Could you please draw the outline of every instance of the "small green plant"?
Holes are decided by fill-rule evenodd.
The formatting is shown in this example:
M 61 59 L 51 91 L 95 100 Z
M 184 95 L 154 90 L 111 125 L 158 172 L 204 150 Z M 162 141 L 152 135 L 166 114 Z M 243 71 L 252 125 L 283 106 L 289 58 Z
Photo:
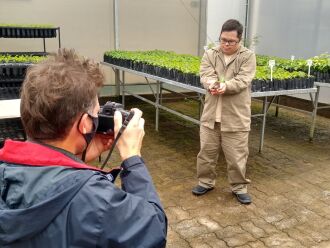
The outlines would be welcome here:
M 268 65 L 268 61 L 272 59 L 276 61 L 276 66 L 280 68 L 282 68 L 289 71 L 301 71 L 306 72 L 308 71 L 307 60 L 301 59 L 292 60 L 273 56 L 257 55 L 257 65 L 260 66 L 266 66 Z M 311 59 L 313 63 L 311 67 L 312 70 L 316 72 L 330 72 L 330 58 L 329 54 L 325 53 L 326 54 L 321 54 L 321 55 L 310 58 Z
M 207 49 L 211 49 L 215 47 L 216 45 L 216 43 L 214 42 L 210 42 L 212 43 L 207 44 Z
M 42 56 L 38 56 L 20 55 L 0 55 L 0 63 L 32 63 L 34 64 L 39 62 L 45 59 L 47 57 Z
M 279 67 L 275 67 L 273 73 L 273 79 L 280 79 L 278 80 L 297 78 L 306 78 L 307 76 L 308 75 L 304 72 L 300 71 L 296 71 L 290 72 L 284 69 Z M 255 79 L 270 80 L 270 68 L 267 66 L 257 66 L 256 75 L 255 74 Z
M 250 49 L 254 47 L 258 44 L 259 44 L 259 39 L 262 37 L 259 35 L 255 35 L 257 36 L 252 37 L 252 39 L 242 39 L 242 44 L 243 42 L 244 46 Z
M 22 28 L 54 28 L 54 26 L 50 24 L 16 24 L 4 23 L 0 23 L 0 27 L 10 27 L 15 28 L 13 27 Z
M 130 60 L 134 62 L 144 62 L 144 63 L 168 69 L 175 69 L 182 72 L 186 73 L 199 74 L 200 61 L 200 57 L 184 54 L 177 54 L 173 52 L 167 51 L 156 50 L 152 51 L 120 51 L 116 50 L 114 51 L 109 51 L 105 52 L 105 56 L 111 57 L 117 59 L 121 59 Z

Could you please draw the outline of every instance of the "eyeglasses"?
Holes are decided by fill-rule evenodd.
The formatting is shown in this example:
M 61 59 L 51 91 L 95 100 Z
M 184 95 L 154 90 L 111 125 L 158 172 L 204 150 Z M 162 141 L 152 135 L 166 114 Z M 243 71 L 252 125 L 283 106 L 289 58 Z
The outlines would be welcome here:
M 223 44 L 227 45 L 228 43 L 229 46 L 233 46 L 237 44 L 239 42 L 234 40 L 229 40 L 221 38 L 220 39 L 220 43 Z

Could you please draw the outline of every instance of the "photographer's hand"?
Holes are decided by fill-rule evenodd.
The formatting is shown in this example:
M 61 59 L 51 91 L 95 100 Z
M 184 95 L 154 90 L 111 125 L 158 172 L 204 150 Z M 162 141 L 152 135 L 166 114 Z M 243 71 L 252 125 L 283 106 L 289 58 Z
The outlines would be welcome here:
M 122 161 L 128 158 L 136 155 L 141 156 L 141 152 L 142 142 L 145 133 L 144 130 L 144 124 L 145 122 L 143 118 L 141 118 L 143 112 L 135 108 L 131 110 L 134 111 L 134 115 L 128 124 L 126 128 L 119 139 L 117 143 L 117 147 L 119 151 Z M 114 124 L 115 138 L 122 125 L 122 116 L 120 112 L 116 110 L 114 117 Z
M 109 135 L 100 134 L 96 133 L 88 147 L 85 160 L 86 163 L 92 161 L 98 157 L 105 151 L 109 150 L 112 144 L 114 139 L 113 135 L 109 134 Z

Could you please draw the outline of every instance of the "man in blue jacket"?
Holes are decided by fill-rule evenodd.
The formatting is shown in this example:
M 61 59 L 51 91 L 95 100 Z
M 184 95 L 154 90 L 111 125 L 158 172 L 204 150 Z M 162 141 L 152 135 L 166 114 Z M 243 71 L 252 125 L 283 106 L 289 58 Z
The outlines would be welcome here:
M 84 163 L 95 159 L 103 152 L 109 149 L 122 124 L 121 112 L 116 111 L 114 119 L 114 136 L 95 133 L 98 123 L 98 112 L 100 108 L 97 97 L 98 90 L 102 85 L 104 79 L 98 64 L 78 56 L 74 51 L 62 49 L 59 53 L 36 65 L 30 67 L 22 87 L 21 98 L 21 118 L 28 138 L 26 142 L 7 140 L 0 154 L 0 247 L 113 247 L 166 247 L 167 219 L 152 181 L 140 153 L 144 132 L 144 121 L 141 110 L 133 109 L 134 115 L 116 144 L 122 160 L 120 176 L 122 185 L 121 189 L 113 184 L 111 174 Z

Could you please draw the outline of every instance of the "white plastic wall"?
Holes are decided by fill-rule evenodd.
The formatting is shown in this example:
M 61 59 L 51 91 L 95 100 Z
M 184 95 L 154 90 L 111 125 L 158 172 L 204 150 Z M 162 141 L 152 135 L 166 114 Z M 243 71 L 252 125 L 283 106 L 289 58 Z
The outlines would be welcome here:
M 245 8 L 246 0 L 208 0 L 207 11 L 207 38 L 206 45 L 210 43 L 218 41 L 221 28 L 224 22 L 229 19 L 236 19 L 241 22 L 244 27 L 245 23 Z
M 330 1 L 328 0 L 262 0 L 251 0 L 250 30 L 249 31 L 250 37 L 259 36 L 259 42 L 255 49 L 256 53 L 261 54 L 271 55 L 289 58 L 293 55 L 297 58 L 307 58 L 324 53 L 330 53 L 330 46 L 329 42 L 330 38 Z M 322 88 L 320 95 L 320 102 L 330 103 L 330 88 Z M 310 99 L 308 95 L 297 95 L 297 97 L 301 97 L 305 99 Z
M 62 0 L 0 0 L 0 23 L 41 23 L 48 23 L 61 27 L 61 33 L 62 47 L 73 48 L 81 54 L 99 61 L 103 61 L 103 53 L 114 48 L 113 13 L 113 0 L 99 0 L 95 1 L 85 0 L 74 1 Z M 143 50 L 156 49 L 171 50 L 176 52 L 197 55 L 198 51 L 199 25 L 199 0 L 119 0 L 119 33 L 120 49 L 127 50 Z M 8 39 L 0 38 L 0 51 L 43 51 L 43 39 Z M 48 52 L 57 50 L 58 44 L 56 39 L 47 39 L 46 43 Z M 112 70 L 104 67 L 109 85 L 114 83 Z M 145 79 L 126 75 L 129 82 L 141 82 Z

